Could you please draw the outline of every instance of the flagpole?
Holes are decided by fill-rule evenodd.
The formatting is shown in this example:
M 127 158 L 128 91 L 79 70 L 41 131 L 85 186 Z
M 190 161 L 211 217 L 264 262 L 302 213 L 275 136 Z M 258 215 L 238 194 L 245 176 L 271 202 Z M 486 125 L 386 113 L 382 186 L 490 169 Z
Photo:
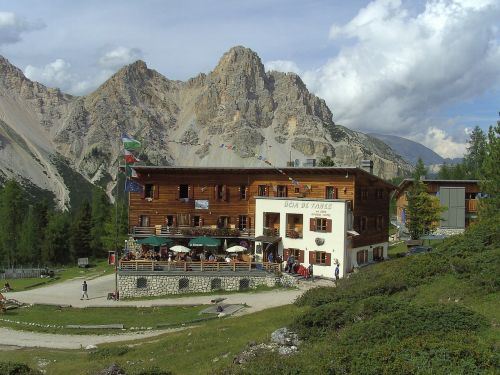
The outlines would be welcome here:
M 119 262 L 118 246 L 117 241 L 118 243 L 118 196 L 119 174 L 119 162 L 118 162 L 116 179 L 115 190 L 115 300 L 119 300 L 118 287 L 118 260 Z

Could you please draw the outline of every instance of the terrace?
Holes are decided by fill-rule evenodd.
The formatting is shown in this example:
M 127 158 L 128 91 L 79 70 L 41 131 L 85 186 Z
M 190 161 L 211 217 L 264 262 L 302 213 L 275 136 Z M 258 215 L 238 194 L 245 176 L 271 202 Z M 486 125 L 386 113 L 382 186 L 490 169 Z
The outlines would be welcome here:
M 128 232 L 135 237 L 148 237 L 154 235 L 162 237 L 171 237 L 186 238 L 196 236 L 226 237 L 239 238 L 250 238 L 254 237 L 255 233 L 254 229 L 247 229 L 241 230 L 235 227 L 223 228 L 217 228 L 217 226 L 202 226 L 204 227 L 196 226 L 192 227 L 186 226 L 172 227 L 174 226 L 162 226 L 159 225 L 155 226 L 132 226 Z
M 225 262 L 209 261 L 175 261 L 171 262 L 165 261 L 141 260 L 121 260 L 119 263 L 119 269 L 122 271 L 159 271 L 176 273 L 195 272 L 260 272 L 264 271 L 273 272 L 277 272 L 281 271 L 281 263 L 272 263 L 266 262 L 262 263 L 238 261 Z

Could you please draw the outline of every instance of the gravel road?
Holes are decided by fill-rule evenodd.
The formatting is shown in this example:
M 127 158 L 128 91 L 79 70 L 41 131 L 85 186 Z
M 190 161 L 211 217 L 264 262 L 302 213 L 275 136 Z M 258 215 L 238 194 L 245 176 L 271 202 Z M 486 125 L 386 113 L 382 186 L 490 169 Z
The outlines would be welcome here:
M 107 300 L 107 293 L 113 291 L 115 283 L 114 275 L 107 275 L 91 280 L 87 280 L 90 300 L 80 300 L 83 278 L 74 279 L 44 287 L 27 291 L 7 293 L 3 294 L 8 298 L 13 298 L 25 303 L 70 305 L 77 308 L 90 307 L 113 307 L 136 306 L 140 307 L 161 306 L 209 304 L 212 299 L 219 297 L 227 298 L 223 303 L 234 304 L 245 304 L 249 306 L 237 312 L 237 315 L 243 315 L 274 307 L 290 304 L 306 290 L 312 287 L 323 285 L 331 286 L 332 282 L 325 280 L 319 280 L 314 283 L 307 282 L 300 284 L 298 289 L 284 290 L 275 290 L 257 293 L 243 293 L 202 296 L 193 296 L 137 301 L 117 301 Z M 1 345 L 24 347 L 37 347 L 71 349 L 75 349 L 91 345 L 96 345 L 101 343 L 134 340 L 160 335 L 175 330 L 162 330 L 112 335 L 63 335 L 39 333 L 0 328 L 0 349 L 3 350 Z

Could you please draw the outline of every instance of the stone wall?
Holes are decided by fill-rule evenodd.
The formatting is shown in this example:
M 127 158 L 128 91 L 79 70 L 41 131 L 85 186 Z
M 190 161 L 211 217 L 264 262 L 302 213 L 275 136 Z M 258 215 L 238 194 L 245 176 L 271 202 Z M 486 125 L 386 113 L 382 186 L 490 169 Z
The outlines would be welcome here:
M 215 274 L 199 273 L 193 272 L 172 274 L 171 272 L 151 271 L 152 272 L 124 271 L 120 271 L 118 277 L 118 285 L 120 297 L 125 298 L 153 296 L 158 296 L 170 294 L 199 293 L 218 291 L 234 291 L 250 289 L 254 289 L 262 285 L 270 287 L 278 286 L 291 286 L 290 279 L 282 280 L 282 278 L 272 273 L 262 272 L 249 272 L 225 273 L 219 272 Z

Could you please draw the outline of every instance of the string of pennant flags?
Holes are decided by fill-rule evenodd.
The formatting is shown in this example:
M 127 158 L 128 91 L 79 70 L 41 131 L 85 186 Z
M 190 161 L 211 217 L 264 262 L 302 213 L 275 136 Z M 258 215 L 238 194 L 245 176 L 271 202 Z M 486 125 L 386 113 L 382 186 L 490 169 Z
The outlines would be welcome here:
M 266 157 L 256 153 L 249 155 L 252 157 L 256 158 L 256 159 L 261 161 L 272 167 L 281 174 L 286 177 L 287 177 L 290 182 L 295 186 L 300 186 L 300 182 L 290 176 L 280 168 L 276 166 L 272 163 Z M 237 147 L 232 145 L 228 145 L 223 143 L 218 147 L 227 150 L 236 151 Z
M 137 178 L 138 174 L 133 167 L 134 164 L 140 161 L 132 152 L 141 148 L 141 143 L 125 134 L 122 134 L 122 141 L 124 149 L 125 172 L 127 177 L 125 183 L 125 192 L 142 192 L 144 188 L 143 185 L 131 179 L 132 178 Z M 279 173 L 286 177 L 294 186 L 298 187 L 300 186 L 300 182 L 290 176 L 282 169 L 276 166 L 266 157 L 257 153 L 249 155 L 263 162 L 273 168 Z M 237 151 L 237 147 L 233 145 L 221 143 L 219 148 L 231 151 Z M 174 140 L 169 142 L 184 145 L 196 146 L 202 144 L 195 144 Z

